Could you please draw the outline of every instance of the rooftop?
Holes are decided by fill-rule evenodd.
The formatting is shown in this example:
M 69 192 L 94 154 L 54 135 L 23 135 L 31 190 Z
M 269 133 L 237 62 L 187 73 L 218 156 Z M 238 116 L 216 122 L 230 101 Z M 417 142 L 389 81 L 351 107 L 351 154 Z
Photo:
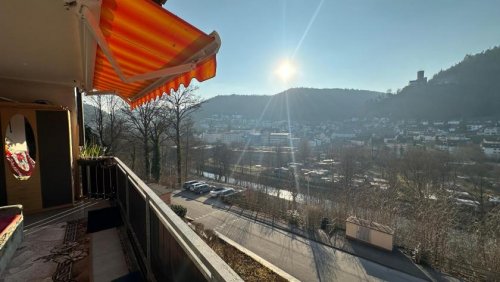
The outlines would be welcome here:
M 360 226 L 369 228 L 375 230 L 385 233 L 393 235 L 394 233 L 393 229 L 387 226 L 371 221 L 362 219 L 360 219 L 354 216 L 351 216 L 346 219 L 346 222 L 349 222 Z

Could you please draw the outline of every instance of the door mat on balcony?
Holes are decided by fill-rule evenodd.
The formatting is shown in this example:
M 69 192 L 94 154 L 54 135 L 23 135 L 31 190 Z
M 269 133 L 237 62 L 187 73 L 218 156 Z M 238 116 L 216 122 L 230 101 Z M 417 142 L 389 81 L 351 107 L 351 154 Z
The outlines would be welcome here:
M 92 233 L 108 229 L 117 227 L 123 225 L 123 222 L 121 216 L 120 211 L 118 207 L 107 207 L 109 208 L 104 208 L 96 210 L 90 211 L 88 213 L 88 218 L 87 233 Z
M 144 281 L 142 274 L 138 271 L 135 271 L 114 280 L 111 281 L 114 282 L 139 282 Z

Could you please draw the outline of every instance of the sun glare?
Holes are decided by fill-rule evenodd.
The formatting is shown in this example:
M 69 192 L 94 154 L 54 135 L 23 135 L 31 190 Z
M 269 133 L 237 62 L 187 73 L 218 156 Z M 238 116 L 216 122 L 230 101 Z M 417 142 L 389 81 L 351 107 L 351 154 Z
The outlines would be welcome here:
M 285 82 L 286 82 L 294 76 L 296 72 L 296 68 L 295 67 L 289 60 L 284 60 L 279 66 L 276 71 L 276 74 Z

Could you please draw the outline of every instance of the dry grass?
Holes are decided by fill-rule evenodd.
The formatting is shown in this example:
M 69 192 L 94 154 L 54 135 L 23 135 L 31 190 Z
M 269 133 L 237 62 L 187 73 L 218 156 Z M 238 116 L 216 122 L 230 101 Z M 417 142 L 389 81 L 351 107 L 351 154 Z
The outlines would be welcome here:
M 219 239 L 217 239 L 212 242 L 209 245 L 225 262 L 229 264 L 234 271 L 245 281 L 253 281 L 257 282 L 264 281 L 287 281 L 270 270 L 235 248 Z
M 207 243 L 244 281 L 254 282 L 269 281 L 288 281 L 245 254 L 222 240 L 211 230 L 205 230 L 202 224 L 194 223 L 195 230 Z

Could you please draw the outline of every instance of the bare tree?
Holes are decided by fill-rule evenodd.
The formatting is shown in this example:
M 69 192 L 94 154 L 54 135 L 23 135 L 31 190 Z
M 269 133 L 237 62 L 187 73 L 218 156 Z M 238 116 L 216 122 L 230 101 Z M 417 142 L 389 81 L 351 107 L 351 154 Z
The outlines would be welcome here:
M 302 139 L 299 144 L 298 153 L 298 158 L 303 164 L 307 164 L 309 159 L 311 155 L 311 149 L 309 143 L 310 142 L 306 139 Z
M 167 134 L 171 120 L 170 116 L 170 112 L 162 108 L 163 101 L 159 101 L 157 107 L 158 105 L 158 110 L 156 111 L 156 115 L 151 122 L 150 132 L 150 136 L 152 148 L 151 171 L 152 178 L 157 182 L 160 180 L 161 166 L 161 158 L 162 154 L 160 149 L 162 144 L 167 140 Z
M 354 187 L 354 181 L 355 175 L 360 172 L 359 167 L 359 156 L 360 154 L 357 148 L 346 148 L 341 152 L 339 170 L 340 178 L 341 202 L 344 206 L 345 218 L 351 212 L 352 206 L 354 202 L 355 193 L 353 193 Z M 333 199 L 334 201 L 339 199 Z
M 130 135 L 135 138 L 139 140 L 142 146 L 144 161 L 143 165 L 144 171 L 144 176 L 148 178 L 150 177 L 151 169 L 150 155 L 151 151 L 151 133 L 154 126 L 155 128 L 155 120 L 161 113 L 161 104 L 162 98 L 142 105 L 133 110 L 127 109 L 129 108 L 123 110 L 124 115 L 128 118 L 128 122 L 132 130 L 130 130 Z
M 226 144 L 222 143 L 218 143 L 220 144 L 216 144 L 213 150 L 213 159 L 217 172 L 217 180 L 221 182 L 222 178 L 223 176 L 226 183 L 228 181 L 228 177 L 230 170 L 231 155 L 231 151 Z
M 282 167 L 283 165 L 283 158 L 282 153 L 283 155 L 283 150 L 282 145 L 278 143 L 276 146 L 275 150 L 276 162 L 276 167 Z
M 297 197 L 299 193 L 297 177 L 295 172 L 292 168 L 286 176 L 285 174 L 286 180 L 285 178 L 286 191 L 287 189 L 290 193 L 292 197 L 292 204 L 293 210 L 297 210 Z
M 184 136 L 185 142 L 185 150 L 184 163 L 185 161 L 184 170 L 184 178 L 187 179 L 188 177 L 188 173 L 190 165 L 189 166 L 190 158 L 189 153 L 192 148 L 191 149 L 192 144 L 194 141 L 191 135 L 193 134 L 194 121 L 189 117 L 188 117 L 185 122 L 183 127 L 184 129 L 183 131 L 185 132 Z M 191 140 L 191 145 L 190 143 Z
M 105 122 L 105 115 L 106 113 L 104 109 L 105 108 L 105 104 L 103 96 L 99 95 L 95 95 L 93 96 L 88 96 L 86 97 L 93 107 L 92 109 L 93 115 L 90 122 L 91 123 L 100 144 L 105 146 L 104 136 Z
M 198 142 L 192 145 L 196 144 L 196 146 L 193 146 L 193 151 L 192 158 L 196 168 L 196 174 L 199 175 L 203 175 L 204 168 L 206 164 L 207 159 L 207 155 L 208 153 L 206 149 L 206 145 Z
M 119 147 L 124 131 L 125 120 L 121 112 L 126 106 L 125 102 L 118 97 L 113 95 L 93 95 L 86 98 L 93 107 L 93 115 L 90 122 L 93 126 L 100 144 L 105 147 L 108 154 L 114 154 L 119 151 Z
M 187 125 L 186 121 L 188 120 L 192 113 L 199 109 L 201 106 L 202 102 L 200 98 L 194 95 L 194 93 L 197 89 L 197 87 L 191 87 L 181 88 L 178 91 L 174 92 L 169 96 L 165 96 L 165 101 L 166 107 L 170 110 L 171 114 L 170 126 L 173 132 L 173 139 L 176 146 L 177 168 L 177 182 L 180 186 L 182 182 L 182 145 L 181 138 Z

